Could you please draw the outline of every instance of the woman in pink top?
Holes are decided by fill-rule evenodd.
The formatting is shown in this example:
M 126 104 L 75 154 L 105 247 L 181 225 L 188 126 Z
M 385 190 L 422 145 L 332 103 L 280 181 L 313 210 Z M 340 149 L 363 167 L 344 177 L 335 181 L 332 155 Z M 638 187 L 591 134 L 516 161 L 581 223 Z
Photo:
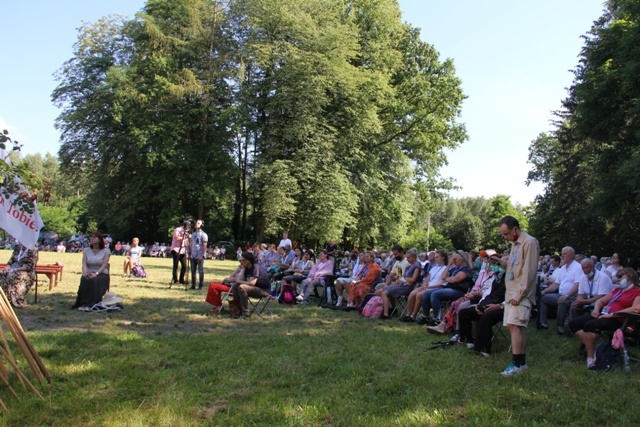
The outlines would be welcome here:
M 317 286 L 324 285 L 324 279 L 327 277 L 332 275 L 334 270 L 334 263 L 332 259 L 327 257 L 327 250 L 322 250 L 318 256 L 318 261 L 309 272 L 306 279 L 303 280 L 300 287 L 300 293 L 297 298 L 298 302 L 308 304 L 308 298 L 310 294 L 315 288 Z
M 172 237 L 171 252 L 173 259 L 172 284 L 178 283 L 177 271 L 179 262 L 181 266 L 179 283 L 184 284 L 185 282 L 186 266 L 186 251 L 189 246 L 189 241 L 188 243 L 189 236 L 188 232 L 191 226 L 191 221 L 183 217 L 182 224 L 174 229 Z

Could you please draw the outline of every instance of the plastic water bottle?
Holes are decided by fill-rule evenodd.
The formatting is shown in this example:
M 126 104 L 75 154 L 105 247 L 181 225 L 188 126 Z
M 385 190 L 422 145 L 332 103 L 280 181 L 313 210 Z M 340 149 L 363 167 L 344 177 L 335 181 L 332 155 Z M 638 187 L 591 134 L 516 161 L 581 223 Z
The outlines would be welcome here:
M 325 291 L 327 294 L 327 298 L 326 296 L 327 302 L 327 304 L 332 304 L 332 295 L 331 288 L 327 287 L 326 286 Z
M 452 337 L 451 336 L 450 343 L 453 344 L 459 342 L 459 336 L 460 335 L 456 334 Z
M 629 362 L 629 356 L 627 351 L 626 348 L 623 351 L 623 371 L 626 373 L 630 373 L 631 371 L 630 365 Z

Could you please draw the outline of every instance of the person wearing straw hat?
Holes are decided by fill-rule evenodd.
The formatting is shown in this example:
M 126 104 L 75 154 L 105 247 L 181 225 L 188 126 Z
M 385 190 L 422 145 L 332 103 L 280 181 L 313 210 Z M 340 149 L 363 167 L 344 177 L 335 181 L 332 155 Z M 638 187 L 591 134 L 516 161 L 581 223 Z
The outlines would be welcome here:
M 36 279 L 36 266 L 38 259 L 38 251 L 35 246 L 30 249 L 18 244 L 15 248 L 10 259 L 5 268 L 0 270 L 0 285 L 14 308 L 22 308 L 28 305 L 25 298 L 26 295 Z
M 110 253 L 109 249 L 105 247 L 103 235 L 99 232 L 94 232 L 89 236 L 90 247 L 83 249 L 82 272 L 81 280 L 77 295 L 76 301 L 72 309 L 77 309 L 81 311 L 91 311 L 91 307 L 102 300 L 109 286 L 109 280 L 110 280 L 108 268 Z

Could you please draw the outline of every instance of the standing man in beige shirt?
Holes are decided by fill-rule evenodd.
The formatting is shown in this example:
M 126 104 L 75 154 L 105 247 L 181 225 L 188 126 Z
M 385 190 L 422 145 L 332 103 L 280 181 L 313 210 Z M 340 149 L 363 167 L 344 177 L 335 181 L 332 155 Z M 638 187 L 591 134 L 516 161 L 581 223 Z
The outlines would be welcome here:
M 510 331 L 513 356 L 513 360 L 502 373 L 503 376 L 511 376 L 519 374 L 527 369 L 526 358 L 526 328 L 529 322 L 532 308 L 535 303 L 536 293 L 537 266 L 539 254 L 539 245 L 537 239 L 520 230 L 518 220 L 511 216 L 506 216 L 499 221 L 499 233 L 512 244 L 510 255 L 505 267 L 505 262 L 500 260 L 501 264 L 506 268 L 506 288 L 504 314 L 504 323 Z

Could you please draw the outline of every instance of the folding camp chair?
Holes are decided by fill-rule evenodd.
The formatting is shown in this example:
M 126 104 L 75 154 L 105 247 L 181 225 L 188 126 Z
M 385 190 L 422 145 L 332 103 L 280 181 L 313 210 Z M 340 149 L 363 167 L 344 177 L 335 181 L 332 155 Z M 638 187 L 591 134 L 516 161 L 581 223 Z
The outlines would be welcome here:
M 624 336 L 627 341 L 625 344 L 625 349 L 627 344 L 635 347 L 640 346 L 640 315 L 633 313 L 614 313 L 616 316 L 625 319 L 621 328 Z M 636 354 L 631 354 L 628 350 L 625 355 L 623 350 L 622 358 L 625 365 L 625 372 L 630 372 L 630 367 L 628 367 L 629 362 L 640 363 L 640 356 Z
M 251 296 L 249 299 L 249 302 L 252 307 L 251 313 L 255 312 L 262 319 L 262 313 L 266 311 L 269 315 L 273 316 L 274 314 L 270 308 L 269 303 L 273 300 L 278 300 L 278 296 L 268 295 L 259 298 L 253 298 L 258 301 L 254 303 Z
M 406 313 L 408 309 L 408 295 L 401 295 L 400 297 L 396 298 L 395 299 L 395 304 L 392 309 L 389 315 L 391 317 L 392 317 L 396 314 L 394 313 L 400 312 L 400 318 L 402 318 Z M 399 310 L 401 307 L 402 311 L 401 312 Z
M 250 314 L 254 312 L 260 317 L 262 318 L 262 313 L 266 311 L 271 315 L 275 315 L 274 314 L 268 304 L 273 300 L 277 300 L 279 298 L 276 296 L 268 295 L 263 297 L 249 297 L 248 301 L 251 307 L 251 311 Z M 228 302 L 233 300 L 233 293 L 230 289 L 229 292 L 221 292 L 221 300 L 222 302 L 220 308 L 217 312 L 218 314 L 222 311 L 225 302 L 230 303 Z
M 231 289 L 230 288 L 228 292 L 221 292 L 221 304 L 218 310 L 216 312 L 214 309 L 214 312 L 219 314 L 223 311 L 225 303 L 226 301 L 228 304 L 228 301 L 233 299 L 233 294 Z
M 493 343 L 497 337 L 502 337 L 505 341 L 509 343 L 508 352 L 511 352 L 511 342 L 510 337 L 506 334 L 504 330 L 504 326 L 502 321 L 500 321 L 497 323 L 492 327 L 493 331 L 491 342 Z
M 327 307 L 335 305 L 338 297 L 336 291 L 334 282 L 337 276 L 328 276 L 324 278 L 323 293 L 318 303 L 318 307 Z M 317 286 L 314 290 L 317 295 Z M 329 301 L 329 296 L 331 296 L 331 301 Z

